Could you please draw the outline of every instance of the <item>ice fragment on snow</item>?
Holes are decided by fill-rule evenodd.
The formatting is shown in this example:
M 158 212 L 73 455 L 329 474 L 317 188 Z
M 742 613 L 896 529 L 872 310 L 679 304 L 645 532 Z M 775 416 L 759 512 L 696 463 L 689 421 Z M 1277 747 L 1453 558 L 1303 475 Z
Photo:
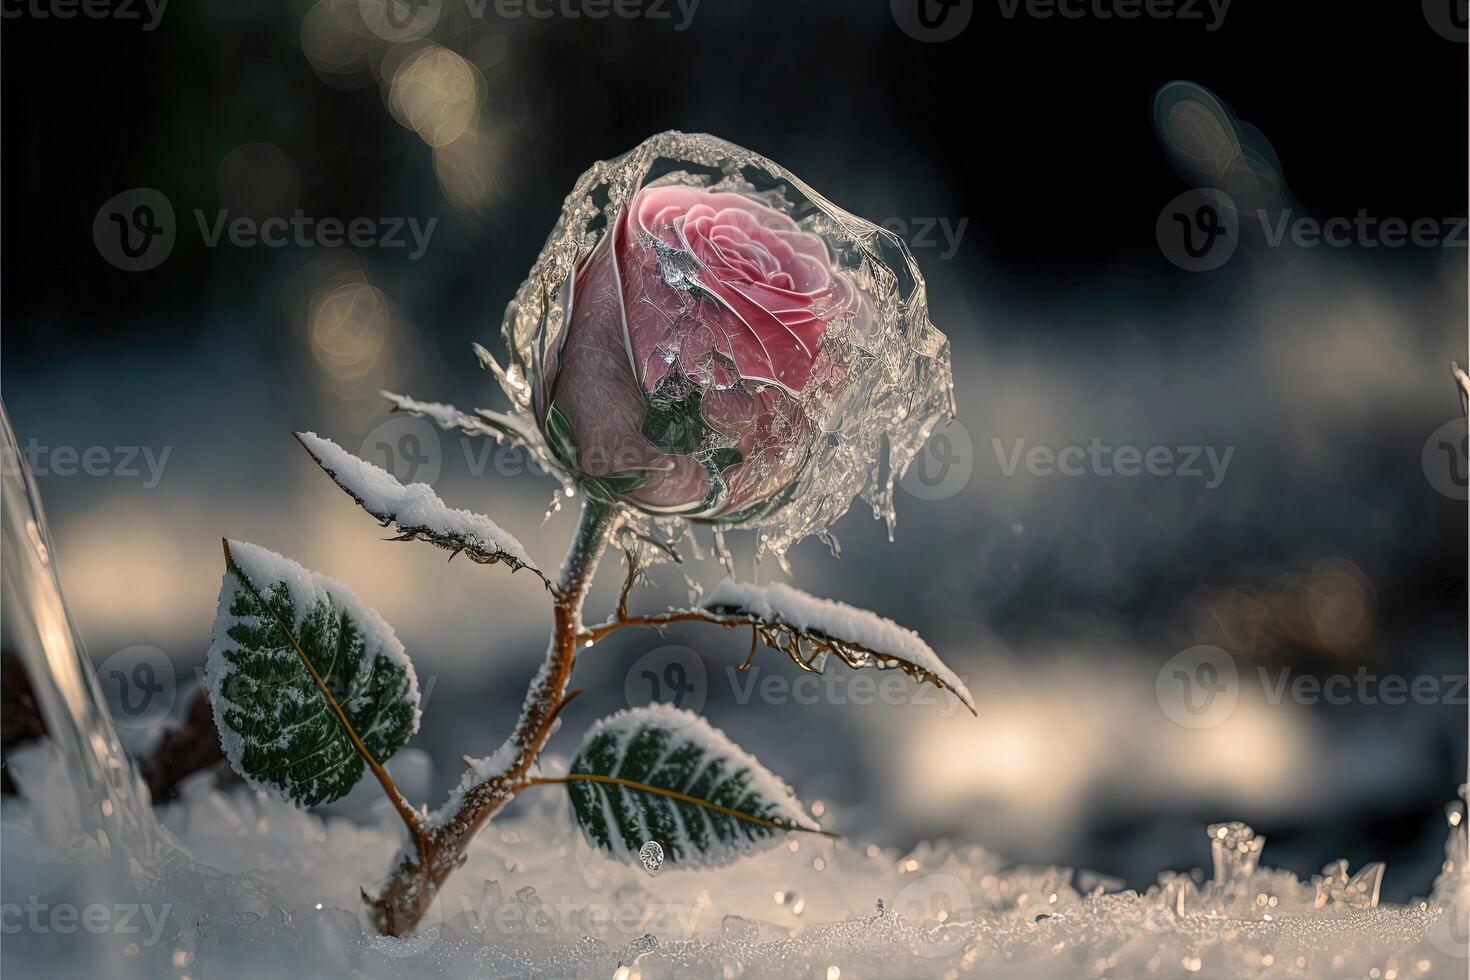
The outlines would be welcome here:
M 659 842 L 650 840 L 644 843 L 639 852 L 639 861 L 650 875 L 656 875 L 661 868 L 664 860 L 664 850 Z

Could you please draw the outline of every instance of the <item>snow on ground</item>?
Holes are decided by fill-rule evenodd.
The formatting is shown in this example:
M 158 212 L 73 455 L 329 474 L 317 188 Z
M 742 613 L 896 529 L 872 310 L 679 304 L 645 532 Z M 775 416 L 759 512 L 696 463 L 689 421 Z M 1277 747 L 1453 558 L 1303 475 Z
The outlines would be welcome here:
M 198 864 L 176 854 L 148 885 L 139 885 L 95 843 L 42 859 L 64 806 L 47 806 L 46 795 L 63 789 L 44 747 L 28 750 L 14 769 L 34 802 L 3 804 L 4 909 L 0 959 L 10 977 L 406 977 L 672 978 L 821 978 L 1338 977 L 1409 978 L 1466 976 L 1466 941 L 1439 906 L 1369 907 L 1370 896 L 1341 876 L 1305 883 L 1286 873 L 1250 865 L 1261 851 L 1242 828 L 1226 828 L 1214 858 L 1202 832 L 1201 862 L 1221 862 L 1209 872 L 1169 876 L 1147 895 L 1115 891 L 1106 878 L 1059 868 L 1011 868 L 982 848 L 927 845 L 905 856 L 852 839 L 834 841 L 803 836 L 719 871 L 681 871 L 670 862 L 654 877 L 634 861 L 616 862 L 588 849 L 571 822 L 564 794 L 552 786 L 530 791 L 482 833 L 415 938 L 387 939 L 372 935 L 360 913 L 359 887 L 371 888 L 398 851 L 400 828 L 383 803 L 363 823 L 301 812 L 265 794 L 238 787 L 222 793 L 205 773 L 186 785 L 183 799 L 160 810 L 168 828 Z

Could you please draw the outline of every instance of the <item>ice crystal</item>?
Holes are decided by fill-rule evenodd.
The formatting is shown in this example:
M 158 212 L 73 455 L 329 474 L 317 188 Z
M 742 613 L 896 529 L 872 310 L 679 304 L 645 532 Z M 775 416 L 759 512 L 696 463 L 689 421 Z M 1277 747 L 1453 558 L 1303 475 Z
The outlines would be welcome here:
M 664 857 L 664 850 L 659 842 L 650 840 L 645 843 L 640 850 L 638 855 L 640 863 L 650 875 L 656 875 L 663 865 Z

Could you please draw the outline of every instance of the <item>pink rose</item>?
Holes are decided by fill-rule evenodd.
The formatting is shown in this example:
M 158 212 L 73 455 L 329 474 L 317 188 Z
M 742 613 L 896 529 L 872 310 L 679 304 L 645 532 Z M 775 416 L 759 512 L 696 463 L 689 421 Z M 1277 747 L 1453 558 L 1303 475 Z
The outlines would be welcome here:
M 834 263 L 825 241 L 773 208 L 742 194 L 682 185 L 645 187 L 610 220 L 610 227 L 575 274 L 564 327 L 535 374 L 535 411 L 552 448 L 566 464 L 616 498 L 651 512 L 730 520 L 776 496 L 793 482 L 810 452 L 815 428 L 805 409 L 813 392 L 833 393 L 850 374 L 825 343 L 830 327 L 844 317 L 861 336 L 873 328 L 870 301 Z

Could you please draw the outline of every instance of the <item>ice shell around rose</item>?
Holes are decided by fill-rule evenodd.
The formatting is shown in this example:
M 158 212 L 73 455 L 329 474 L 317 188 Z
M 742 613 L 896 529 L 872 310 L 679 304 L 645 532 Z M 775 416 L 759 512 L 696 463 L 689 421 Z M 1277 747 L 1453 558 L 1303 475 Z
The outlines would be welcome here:
M 832 274 L 861 294 L 860 309 L 832 316 L 822 339 L 823 361 L 839 364 L 846 373 L 841 384 L 807 383 L 799 393 L 800 416 L 813 432 L 803 459 L 793 468 L 790 459 L 754 459 L 741 478 L 765 490 L 783 465 L 796 475 L 779 492 L 740 511 L 706 518 L 718 528 L 754 528 L 759 551 L 782 556 L 796 540 L 826 531 L 859 495 L 893 530 L 893 487 L 940 419 L 954 411 L 948 340 L 929 321 L 923 278 L 907 248 L 895 235 L 832 204 L 781 166 L 753 152 L 709 135 L 666 132 L 650 138 L 623 157 L 595 164 L 577 181 L 543 250 L 506 312 L 503 331 L 512 361 L 501 382 L 520 414 L 536 417 L 535 381 L 562 341 L 575 278 L 604 237 L 613 233 L 640 191 L 650 188 L 692 187 L 758 202 L 791 223 L 794 233 L 820 239 L 830 256 Z M 631 518 L 646 531 L 661 523 L 677 533 L 678 519 L 634 512 Z M 665 248 L 663 273 L 697 276 L 697 270 L 670 259 L 669 242 L 658 242 Z M 747 230 L 764 241 L 770 237 L 752 226 Z M 658 356 L 684 356 L 664 347 Z M 701 211 L 702 228 L 714 220 Z M 563 472 L 569 483 L 581 474 Z M 766 262 L 757 251 L 748 260 Z

